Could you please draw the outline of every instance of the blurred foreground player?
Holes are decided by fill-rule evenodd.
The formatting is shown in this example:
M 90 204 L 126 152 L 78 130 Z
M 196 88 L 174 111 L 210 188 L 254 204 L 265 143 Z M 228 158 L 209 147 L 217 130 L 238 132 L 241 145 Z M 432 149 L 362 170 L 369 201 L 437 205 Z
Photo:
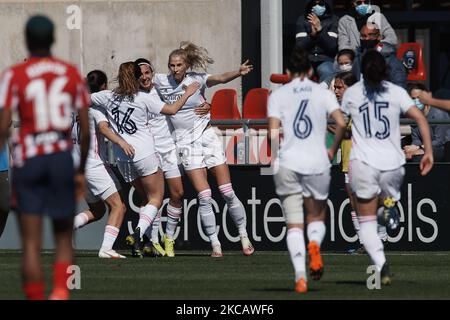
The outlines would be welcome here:
M 53 284 L 53 290 L 49 298 L 53 300 L 65 300 L 69 298 L 67 269 L 73 262 L 72 231 L 75 206 L 75 194 L 81 198 L 84 187 L 84 169 L 89 143 L 88 111 L 89 97 L 85 84 L 75 67 L 51 56 L 50 48 L 54 41 L 54 25 L 46 16 L 33 16 L 28 21 L 25 29 L 26 43 L 30 56 L 25 63 L 12 66 L 3 73 L 0 84 L 0 150 L 5 145 L 12 113 L 17 113 L 22 126 L 12 136 L 14 158 L 13 169 L 13 204 L 18 214 L 23 248 L 22 269 L 23 289 L 27 299 L 45 299 L 44 277 L 40 257 L 43 214 L 47 214 L 52 218 L 55 243 L 55 256 Z M 79 113 L 82 139 L 79 171 L 75 172 L 71 152 L 72 144 L 70 134 L 72 113 L 76 109 Z

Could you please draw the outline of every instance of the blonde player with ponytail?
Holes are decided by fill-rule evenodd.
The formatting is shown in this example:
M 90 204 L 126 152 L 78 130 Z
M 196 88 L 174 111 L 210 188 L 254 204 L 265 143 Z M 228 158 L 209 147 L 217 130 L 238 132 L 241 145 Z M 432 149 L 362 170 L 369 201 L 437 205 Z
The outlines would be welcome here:
M 182 42 L 179 49 L 174 50 L 169 56 L 168 66 L 170 71 L 168 75 L 164 74 L 155 74 L 153 84 L 165 103 L 172 103 L 178 100 L 184 92 L 184 87 L 193 82 L 198 82 L 202 85 L 195 94 L 191 96 L 181 109 L 174 115 L 169 117 L 175 130 L 175 139 L 182 163 L 186 173 L 198 194 L 201 219 L 204 230 L 212 245 L 212 257 L 222 257 L 222 251 L 216 230 L 216 220 L 211 204 L 211 190 L 207 178 L 207 170 L 211 172 L 216 180 L 221 194 L 227 204 L 232 219 L 239 231 L 242 246 L 243 254 L 248 256 L 254 253 L 254 249 L 248 237 L 246 229 L 246 215 L 244 207 L 235 194 L 231 182 L 230 175 L 223 150 L 223 146 L 210 124 L 210 115 L 197 115 L 194 109 L 205 101 L 204 94 L 206 89 L 215 85 L 223 84 L 245 75 L 252 71 L 253 67 L 248 60 L 240 66 L 237 70 L 215 75 L 195 72 L 191 70 L 200 69 L 206 71 L 208 66 L 214 62 L 209 56 L 206 49 L 195 45 L 189 42 Z

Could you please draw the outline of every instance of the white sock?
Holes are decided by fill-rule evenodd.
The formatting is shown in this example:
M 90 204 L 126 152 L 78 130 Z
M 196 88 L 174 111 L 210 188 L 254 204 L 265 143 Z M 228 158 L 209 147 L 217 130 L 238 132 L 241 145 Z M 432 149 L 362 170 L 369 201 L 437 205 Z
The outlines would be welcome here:
M 102 246 L 101 245 L 102 249 L 108 250 L 112 249 L 114 243 L 118 235 L 120 230 L 119 229 L 115 227 L 110 225 L 106 225 L 104 235 Z
M 199 202 L 199 208 L 198 210 L 200 214 L 201 220 L 205 233 L 209 238 L 211 243 L 215 243 L 218 242 L 218 237 L 216 231 L 216 220 L 211 204 L 211 191 L 212 190 L 208 189 L 203 191 L 198 194 Z
M 228 210 L 232 219 L 239 231 L 240 236 L 247 236 L 246 223 L 246 214 L 245 209 L 241 201 L 236 196 L 231 183 L 219 186 L 220 192 L 223 198 L 227 202 Z
M 174 207 L 169 204 L 167 206 L 167 217 L 166 232 L 166 236 L 171 239 L 173 239 L 179 221 L 181 216 L 182 210 L 182 208 L 178 208 Z
M 152 223 L 151 230 L 151 241 L 154 242 L 159 242 L 159 230 L 161 214 L 159 211 Z
M 354 227 L 355 230 L 358 236 L 358 237 L 360 244 L 364 244 L 363 243 L 360 236 L 360 227 L 358 219 L 358 217 L 355 211 L 351 211 L 351 217 Z
M 377 218 L 374 214 L 374 216 L 359 216 L 360 228 L 360 232 L 365 248 L 373 262 L 377 267 L 379 272 L 386 260 L 383 248 L 382 242 L 377 234 Z
M 387 241 L 388 236 L 386 226 L 379 224 L 378 223 L 377 229 L 377 233 L 379 238 L 383 241 Z M 377 209 L 377 216 L 379 217 L 383 215 L 384 213 L 384 208 L 383 206 Z
M 136 226 L 140 228 L 140 235 L 141 239 L 142 237 L 145 233 L 147 229 L 152 223 L 156 216 L 158 212 L 158 210 L 155 206 L 151 204 L 147 204 L 146 206 L 140 208 L 140 215 L 139 219 L 138 226 Z
M 89 216 L 84 212 L 80 212 L 82 213 L 77 214 L 74 219 L 74 224 L 73 228 L 76 229 L 82 228 L 84 226 L 89 222 Z
M 325 237 L 326 229 L 325 223 L 322 221 L 316 221 L 309 223 L 307 226 L 307 233 L 309 241 L 309 242 L 314 241 L 320 246 L 323 241 L 324 237 Z
M 296 283 L 302 277 L 307 280 L 305 268 L 306 268 L 305 263 L 305 254 L 306 252 L 305 247 L 305 243 L 304 239 L 303 230 L 299 228 L 292 228 L 288 230 L 286 240 L 288 249 L 295 272 L 295 279 Z

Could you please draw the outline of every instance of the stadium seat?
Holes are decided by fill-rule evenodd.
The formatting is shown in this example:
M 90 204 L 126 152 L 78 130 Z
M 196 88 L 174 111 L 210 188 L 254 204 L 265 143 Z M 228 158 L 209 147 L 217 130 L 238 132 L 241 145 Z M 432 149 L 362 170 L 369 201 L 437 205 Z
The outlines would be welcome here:
M 246 96 L 244 100 L 243 109 L 243 118 L 248 119 L 267 119 L 267 112 L 268 102 L 270 91 L 265 88 L 254 88 L 249 91 Z M 253 126 L 250 128 L 257 129 L 267 129 L 267 125 L 261 125 L 257 126 Z
M 241 118 L 237 103 L 237 93 L 235 89 L 220 89 L 214 93 L 211 103 L 211 109 L 210 111 L 212 120 L 237 120 Z M 217 127 L 223 130 L 237 128 L 242 126 L 219 126 Z
M 404 43 L 400 45 L 397 51 L 397 56 L 403 63 L 408 73 L 407 81 L 426 81 L 426 74 L 423 55 L 423 46 L 419 43 L 413 42 L 411 43 Z
M 270 79 L 270 80 L 272 83 L 283 84 L 289 83 L 291 80 L 287 74 L 271 74 Z

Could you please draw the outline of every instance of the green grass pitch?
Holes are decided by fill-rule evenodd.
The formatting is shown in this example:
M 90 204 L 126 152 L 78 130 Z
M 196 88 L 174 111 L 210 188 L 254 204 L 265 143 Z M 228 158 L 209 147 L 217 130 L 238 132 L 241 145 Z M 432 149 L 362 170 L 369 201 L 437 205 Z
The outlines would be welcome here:
M 450 252 L 387 252 L 393 275 L 393 285 L 376 290 L 367 290 L 366 281 L 369 276 L 366 272 L 369 261 L 367 255 L 356 255 L 324 253 L 325 273 L 320 281 L 309 281 L 309 292 L 305 295 L 298 295 L 293 290 L 293 270 L 287 252 L 257 252 L 251 257 L 246 257 L 238 252 L 226 252 L 223 258 L 216 259 L 209 257 L 207 252 L 178 252 L 176 258 L 148 258 L 140 259 L 130 258 L 119 260 L 98 259 L 94 251 L 77 251 L 76 264 L 81 268 L 81 289 L 72 291 L 72 299 L 136 299 L 169 300 L 227 300 L 231 299 L 242 300 L 348 299 L 450 299 Z M 0 299 L 23 299 L 19 272 L 21 256 L 18 251 L 1 250 L 0 255 Z M 52 257 L 51 252 L 44 252 L 43 261 L 47 279 L 47 289 L 50 285 Z

